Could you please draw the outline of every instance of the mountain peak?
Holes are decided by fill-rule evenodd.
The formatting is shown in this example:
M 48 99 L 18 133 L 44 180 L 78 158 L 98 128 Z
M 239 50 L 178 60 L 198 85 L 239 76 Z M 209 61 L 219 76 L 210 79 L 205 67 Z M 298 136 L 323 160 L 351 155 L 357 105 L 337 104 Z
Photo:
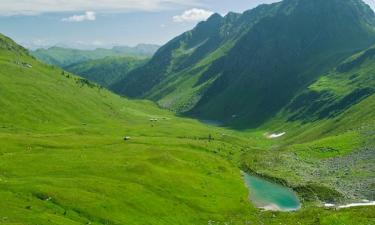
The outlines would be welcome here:
M 212 21 L 224 19 L 223 18 L 219 13 L 215 13 L 211 15 L 207 20 L 207 22 Z
M 330 13 L 349 13 L 357 15 L 358 17 L 373 20 L 374 12 L 369 5 L 368 5 L 362 0 L 312 0 L 314 1 L 308 0 L 285 0 L 279 3 L 284 12 L 294 10 L 307 10 L 313 8 L 323 10 L 331 9 L 336 11 Z
M 161 48 L 159 52 L 145 66 L 134 71 L 125 79 L 120 81 L 113 86 L 116 92 L 133 97 L 144 97 L 157 101 L 162 106 L 200 118 L 221 121 L 231 124 L 240 123 L 247 126 L 258 126 L 276 114 L 304 87 L 335 66 L 339 62 L 353 53 L 367 48 L 375 42 L 374 12 L 362 0 L 284 0 L 284 1 L 268 5 L 262 5 L 241 14 L 230 13 L 224 17 L 218 14 L 212 15 L 207 21 L 199 23 L 196 28 L 174 39 Z M 184 95 L 179 91 L 184 87 Z M 169 96 L 178 96 L 172 100 Z M 192 83 L 192 76 L 196 82 Z

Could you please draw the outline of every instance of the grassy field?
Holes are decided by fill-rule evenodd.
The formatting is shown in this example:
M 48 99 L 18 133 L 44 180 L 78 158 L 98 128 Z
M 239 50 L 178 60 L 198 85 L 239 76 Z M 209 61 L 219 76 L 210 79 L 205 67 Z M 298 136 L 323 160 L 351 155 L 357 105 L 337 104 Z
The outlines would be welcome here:
M 163 224 L 167 223 L 182 224 L 191 224 L 211 220 L 223 220 L 241 215 L 250 210 L 246 199 L 247 191 L 241 180 L 239 170 L 231 163 L 206 151 L 207 138 L 211 129 L 194 121 L 177 118 L 170 113 L 159 109 L 150 102 L 136 102 L 123 99 L 82 79 L 56 68 L 41 64 L 30 57 L 22 50 L 10 51 L 1 49 L 0 83 L 1 97 L 0 139 L 1 145 L 0 178 L 1 194 L 6 201 L 2 203 L 0 214 L 0 223 L 17 224 L 80 224 L 90 222 L 98 224 Z M 124 136 L 129 136 L 131 140 L 124 142 Z M 149 122 L 156 117 L 157 122 Z
M 131 101 L 115 95 L 85 80 L 54 67 L 42 64 L 30 57 L 25 50 L 6 38 L 0 37 L 0 224 L 19 225 L 44 225 L 57 224 L 66 225 L 85 224 L 108 225 L 131 224 L 141 225 L 148 224 L 289 224 L 373 224 L 375 207 L 355 208 L 335 211 L 316 207 L 315 201 L 306 201 L 302 210 L 294 213 L 283 213 L 263 212 L 253 207 L 248 200 L 248 191 L 243 182 L 240 173 L 241 166 L 248 164 L 258 155 L 260 161 L 253 163 L 260 172 L 266 168 L 276 176 L 285 175 L 261 163 L 273 157 L 273 149 L 280 145 L 290 146 L 287 139 L 269 140 L 263 134 L 265 130 L 241 132 L 205 125 L 194 120 L 181 118 L 146 101 Z M 294 145 L 292 150 L 302 157 L 306 157 L 298 145 Z M 329 139 L 310 143 L 311 146 L 319 146 L 333 140 Z M 358 142 L 342 143 L 350 147 Z M 128 141 L 123 140 L 125 136 L 131 137 Z M 317 154 L 318 158 L 325 157 Z

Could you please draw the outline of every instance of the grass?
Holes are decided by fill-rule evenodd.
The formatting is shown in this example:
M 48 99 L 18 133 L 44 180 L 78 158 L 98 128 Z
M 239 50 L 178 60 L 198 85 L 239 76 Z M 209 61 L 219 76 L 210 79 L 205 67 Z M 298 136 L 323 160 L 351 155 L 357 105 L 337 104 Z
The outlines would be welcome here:
M 287 184 L 301 190 L 317 185 L 332 190 L 339 191 L 345 198 L 355 202 L 364 198 L 373 199 L 374 195 L 373 188 L 373 168 L 374 158 L 372 154 L 375 144 L 373 132 L 375 128 L 373 107 L 375 103 L 375 95 L 370 92 L 368 96 L 361 98 L 352 93 L 359 93 L 358 90 L 372 90 L 374 79 L 373 80 L 374 61 L 371 57 L 365 58 L 361 55 L 368 55 L 374 51 L 370 48 L 345 61 L 342 65 L 351 64 L 350 69 L 341 70 L 341 65 L 335 68 L 308 87 L 307 92 L 318 93 L 315 99 L 306 99 L 305 103 L 300 105 L 300 110 L 296 110 L 291 107 L 287 107 L 276 116 L 261 127 L 258 131 L 277 132 L 286 132 L 285 136 L 279 139 L 273 140 L 271 146 L 263 145 L 263 152 L 249 153 L 242 157 L 243 164 L 252 170 L 267 176 L 271 176 L 284 179 Z M 328 109 L 332 110 L 329 116 L 319 118 L 319 113 Z M 323 193 L 321 200 L 332 198 Z M 297 119 L 290 119 L 294 113 L 300 117 Z M 291 103 L 298 102 L 299 96 Z M 364 58 L 359 63 L 357 58 Z M 308 114 L 308 119 L 302 116 Z M 338 197 L 335 201 L 341 201 Z M 352 63 L 353 59 L 357 63 Z M 304 190 L 301 195 L 305 195 Z M 333 199 L 335 195 L 333 191 Z
M 1 188 L 21 196 L 28 196 L 35 201 L 44 201 L 47 207 L 52 207 L 47 213 L 54 214 L 57 208 L 63 208 L 63 212 L 67 211 L 67 215 L 78 213 L 85 220 L 101 224 L 101 220 L 106 219 L 113 222 L 108 224 L 163 224 L 167 221 L 177 224 L 192 224 L 211 219 L 223 220 L 242 213 L 247 210 L 246 190 L 241 182 L 238 170 L 229 163 L 218 157 L 180 145 L 177 149 L 161 145 L 143 144 L 137 141 L 133 143 L 126 143 L 112 137 L 60 136 L 46 139 L 42 137 L 19 137 L 7 142 L 9 147 L 19 151 L 2 152 L 2 158 L 1 169 L 3 178 Z M 26 200 L 24 207 L 31 205 L 30 213 L 43 209 Z M 72 143 L 67 145 L 62 145 L 57 143 Z M 235 193 L 230 192 L 237 189 Z
M 2 197 L 8 203 L 2 206 L 0 212 L 0 223 L 13 224 L 80 224 L 84 223 L 101 224 L 200 224 L 204 221 L 215 220 L 230 220 L 255 210 L 246 202 L 247 191 L 242 182 L 239 171 L 234 164 L 210 152 L 207 137 L 211 131 L 214 136 L 221 131 L 210 128 L 195 121 L 179 118 L 147 101 L 128 101 L 80 78 L 54 67 L 41 64 L 23 52 L 15 53 L 1 49 L 0 86 L 1 92 L 0 142 L 2 146 L 0 153 L 0 191 Z M 130 136 L 131 140 L 127 142 L 123 141 L 123 136 Z M 32 65 L 31 69 L 17 62 Z M 150 122 L 150 118 L 157 118 L 158 122 Z
M 310 202 L 306 202 L 302 210 L 295 213 L 283 213 L 261 212 L 249 203 L 247 190 L 240 175 L 240 166 L 246 163 L 260 171 L 267 169 L 275 176 L 283 177 L 285 173 L 274 171 L 282 167 L 284 172 L 288 166 L 270 168 L 266 162 L 276 156 L 274 150 L 286 144 L 287 140 L 268 140 L 263 135 L 263 131 L 241 132 L 204 125 L 195 120 L 181 118 L 146 101 L 131 101 L 115 95 L 72 74 L 64 73 L 60 69 L 40 63 L 19 48 L 0 48 L 0 199 L 0 224 L 48 225 L 55 224 L 67 225 L 90 224 L 100 225 L 137 224 L 244 224 L 248 222 L 256 224 L 371 224 L 374 220 L 374 207 L 348 209 L 336 211 L 323 209 Z M 334 139 L 327 139 L 310 145 L 322 145 L 328 143 L 336 143 Z M 297 173 L 293 179 L 285 179 L 301 181 Z M 129 136 L 131 140 L 123 141 L 124 136 Z M 16 44 L 5 40 L 10 47 Z M 352 142 L 348 141 L 345 145 L 352 146 Z M 257 160 L 250 161 L 256 156 Z M 156 118 L 156 122 L 149 121 Z
M 332 136 L 315 141 L 304 144 L 297 144 L 292 147 L 295 152 L 301 157 L 306 159 L 311 158 L 316 158 L 321 159 L 328 158 L 345 155 L 349 153 L 355 149 L 359 149 L 361 142 L 361 136 L 356 132 L 349 132 L 344 134 L 336 136 Z

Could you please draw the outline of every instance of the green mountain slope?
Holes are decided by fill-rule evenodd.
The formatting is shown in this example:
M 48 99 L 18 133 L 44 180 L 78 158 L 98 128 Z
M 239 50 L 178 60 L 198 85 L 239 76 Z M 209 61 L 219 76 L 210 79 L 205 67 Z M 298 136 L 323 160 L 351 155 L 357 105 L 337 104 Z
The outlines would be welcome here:
M 97 225 L 114 224 L 205 224 L 215 221 L 219 223 L 245 224 L 250 222 L 256 224 L 318 224 L 364 224 L 373 224 L 374 207 L 367 207 L 333 210 L 316 207 L 316 202 L 307 200 L 315 196 L 304 189 L 315 190 L 297 173 L 310 170 L 299 165 L 312 165 L 296 157 L 295 169 L 277 163 L 279 158 L 271 158 L 285 153 L 302 157 L 309 151 L 302 151 L 301 147 L 317 144 L 307 138 L 296 141 L 288 134 L 285 139 L 269 140 L 263 136 L 263 131 L 239 132 L 203 125 L 194 120 L 179 118 L 147 101 L 131 101 L 115 95 L 83 79 L 55 67 L 42 64 L 31 57 L 27 51 L 0 34 L 0 199 L 0 224 L 48 225 L 93 224 Z M 266 174 L 272 173 L 276 177 L 282 177 L 296 189 L 306 201 L 300 211 L 293 213 L 264 212 L 256 209 L 248 203 L 248 193 L 241 178 L 239 169 L 241 165 L 245 169 L 255 169 Z M 317 146 L 333 146 L 335 141 L 325 141 Z M 345 113 L 359 113 L 355 105 Z M 327 180 L 318 180 L 317 186 L 329 184 Z M 263 129 L 281 126 L 276 121 Z M 339 129 L 330 135 L 343 134 L 347 130 Z M 316 131 L 314 141 L 325 136 Z M 269 163 L 273 163 L 279 171 L 272 171 Z M 361 115 L 344 117 L 342 118 L 361 118 Z M 290 126 L 290 133 L 299 130 Z M 131 140 L 123 141 L 124 136 L 129 136 Z M 314 134 L 314 130 L 310 128 L 303 136 L 308 132 Z M 290 176 L 283 176 L 294 169 Z M 319 163 L 320 157 L 312 159 Z M 333 196 L 328 192 L 327 200 Z M 334 157 L 325 155 L 326 160 Z M 322 175 L 323 179 L 330 175 Z M 375 117 L 369 117 L 369 122 Z
M 122 57 L 126 56 L 141 57 L 149 57 L 153 55 L 159 47 L 155 45 L 150 45 L 142 44 L 135 47 L 121 47 L 123 46 L 114 47 L 111 49 L 105 49 L 85 50 L 73 49 L 57 47 L 52 47 L 48 49 L 40 49 L 30 52 L 33 56 L 45 63 L 58 66 L 63 68 L 69 66 L 73 64 L 81 63 L 86 61 L 91 60 L 101 59 L 107 57 L 121 56 Z
M 253 170 L 275 176 L 275 171 L 282 177 L 289 176 L 289 181 L 295 185 L 303 183 L 322 183 L 335 189 L 350 198 L 365 198 L 372 199 L 374 195 L 374 167 L 375 159 L 374 155 L 375 143 L 375 114 L 373 110 L 375 106 L 375 66 L 374 49 L 372 47 L 350 57 L 313 83 L 293 99 L 290 104 L 267 123 L 262 126 L 262 130 L 281 132 L 286 132 L 285 139 L 286 143 L 280 144 L 278 153 L 271 151 L 265 154 L 247 156 L 245 161 Z M 270 162 L 271 170 L 262 165 L 263 160 Z M 257 157 L 262 157 L 262 161 L 256 162 Z M 276 157 L 283 160 L 274 160 Z
M 107 87 L 119 80 L 124 79 L 129 72 L 134 69 L 146 63 L 148 59 L 132 57 L 106 57 L 106 58 L 94 60 L 90 60 L 85 62 L 79 63 L 64 67 L 64 69 L 72 73 L 76 74 L 89 80 L 97 83 L 105 87 Z
M 337 67 L 320 78 L 303 92 L 296 97 L 286 109 L 290 114 L 289 121 L 301 120 L 306 122 L 328 118 L 332 118 L 364 100 L 375 93 L 374 62 L 375 48 L 370 48 L 351 57 L 344 61 Z
M 251 211 L 246 200 L 247 192 L 242 182 L 238 169 L 220 157 L 208 153 L 205 149 L 205 142 L 183 137 L 206 137 L 211 129 L 194 121 L 181 119 L 168 112 L 159 109 L 149 102 L 129 101 L 113 94 L 83 79 L 55 67 L 42 64 L 31 57 L 26 50 L 0 35 L 0 195 L 3 200 L 0 204 L 0 223 L 9 224 L 120 224 L 163 224 L 167 223 L 182 224 L 202 223 L 212 219 L 226 221 Z M 123 141 L 124 136 L 130 136 L 131 140 L 127 142 Z M 148 120 L 158 118 L 158 122 L 153 124 Z
M 303 0 L 286 0 L 279 3 L 264 5 L 241 14 L 231 13 L 224 17 L 216 14 L 205 22 L 201 23 L 193 30 L 183 34 L 162 47 L 146 65 L 134 71 L 122 81 L 111 86 L 116 92 L 132 97 L 141 97 L 156 101 L 162 106 L 200 118 L 221 121 L 236 127 L 253 127 L 261 125 L 282 110 L 293 98 L 327 71 L 349 56 L 372 45 L 375 40 L 374 25 L 375 17 L 373 11 L 360 0 L 319 0 L 315 1 Z

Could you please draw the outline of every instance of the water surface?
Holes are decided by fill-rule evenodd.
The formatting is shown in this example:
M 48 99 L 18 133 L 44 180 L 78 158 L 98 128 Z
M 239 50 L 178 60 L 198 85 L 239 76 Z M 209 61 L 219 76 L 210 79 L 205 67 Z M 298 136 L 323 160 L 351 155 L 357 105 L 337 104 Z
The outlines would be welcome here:
M 298 210 L 301 206 L 300 202 L 296 194 L 289 188 L 269 181 L 256 176 L 251 175 L 244 173 L 244 179 L 249 189 L 250 193 L 250 198 L 252 202 L 256 207 L 263 208 L 269 210 L 287 211 L 291 211 Z

